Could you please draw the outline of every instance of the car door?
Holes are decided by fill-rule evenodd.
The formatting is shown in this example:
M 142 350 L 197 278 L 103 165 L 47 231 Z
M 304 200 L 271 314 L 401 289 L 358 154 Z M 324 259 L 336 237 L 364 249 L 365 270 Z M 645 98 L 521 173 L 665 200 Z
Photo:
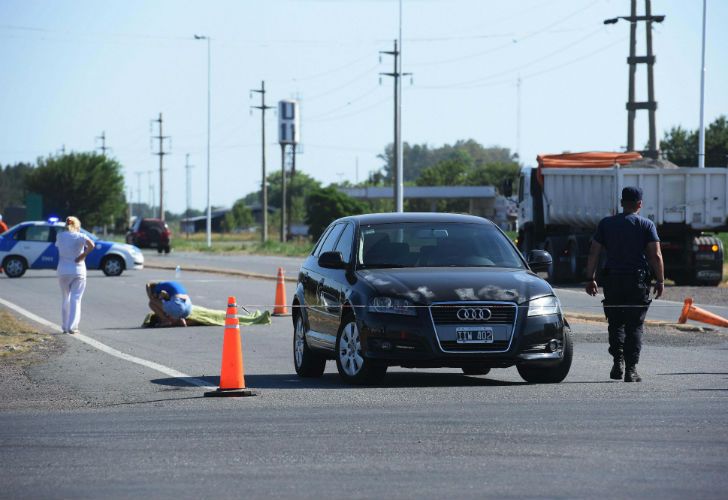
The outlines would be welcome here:
M 327 269 L 320 295 L 322 315 L 322 333 L 333 339 L 334 343 L 340 326 L 341 310 L 348 286 L 347 273 L 346 269 Z M 333 250 L 340 252 L 344 261 L 348 264 L 351 262 L 354 236 L 354 223 L 346 223 Z
M 326 310 L 322 298 L 322 293 L 332 270 L 323 268 L 318 265 L 318 256 L 323 253 L 334 249 L 344 227 L 344 223 L 338 223 L 329 231 L 324 240 L 313 256 L 308 270 L 306 300 L 309 329 L 308 337 L 311 342 L 321 347 L 334 349 L 335 335 L 332 340 L 330 333 L 326 333 L 325 325 L 330 321 L 330 313 Z
M 29 268 L 34 269 L 56 269 L 58 261 L 58 252 L 56 247 L 51 241 L 51 229 L 50 225 L 41 224 L 37 225 L 29 225 L 19 231 L 16 238 L 18 242 L 15 250 L 26 259 Z

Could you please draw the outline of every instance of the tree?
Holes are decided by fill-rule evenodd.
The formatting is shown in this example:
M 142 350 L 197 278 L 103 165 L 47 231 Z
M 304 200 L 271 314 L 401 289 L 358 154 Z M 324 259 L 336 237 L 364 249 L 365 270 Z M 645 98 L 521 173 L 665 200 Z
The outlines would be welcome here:
M 19 163 L 14 165 L 0 166 L 0 215 L 6 207 L 14 205 L 20 205 L 24 204 L 26 189 L 25 185 L 26 177 L 32 170 L 32 165 L 25 163 Z
M 511 163 L 514 159 L 509 149 L 497 146 L 484 147 L 472 138 L 467 140 L 459 140 L 452 145 L 444 145 L 439 148 L 432 148 L 426 144 L 410 146 L 407 142 L 403 144 L 404 172 L 404 182 L 416 181 L 424 170 L 447 160 L 457 159 L 461 154 L 465 154 L 471 159 L 472 165 L 476 167 L 494 163 Z M 384 178 L 390 183 L 392 179 L 391 171 L 394 165 L 393 148 L 391 144 L 385 148 L 385 152 L 377 157 L 386 163 L 382 168 Z
M 333 221 L 341 217 L 364 213 L 366 210 L 366 205 L 358 201 L 339 191 L 334 186 L 330 186 L 326 188 L 319 188 L 309 194 L 307 198 L 306 207 L 306 222 L 309 226 L 309 233 L 315 241 L 318 239 L 329 224 Z
M 660 143 L 660 148 L 664 157 L 679 166 L 694 167 L 698 165 L 698 146 L 699 132 L 687 130 L 677 125 L 665 133 L 665 137 Z M 705 135 L 705 165 L 714 167 L 721 166 L 728 166 L 728 121 L 725 116 L 720 116 L 707 127 Z
M 286 187 L 289 200 L 287 204 L 287 218 L 292 222 L 302 222 L 306 215 L 303 201 L 309 193 L 321 188 L 321 182 L 302 172 L 298 171 L 292 180 L 288 178 L 288 182 Z M 269 206 L 276 207 L 281 207 L 281 171 L 272 172 L 268 177 L 268 200 Z
M 61 217 L 77 215 L 86 227 L 107 224 L 116 219 L 125 218 L 126 206 L 124 191 L 124 180 L 121 166 L 117 161 L 106 156 L 93 153 L 71 153 L 38 160 L 38 166 L 27 175 L 26 181 L 27 189 L 42 196 L 44 216 L 54 215 Z

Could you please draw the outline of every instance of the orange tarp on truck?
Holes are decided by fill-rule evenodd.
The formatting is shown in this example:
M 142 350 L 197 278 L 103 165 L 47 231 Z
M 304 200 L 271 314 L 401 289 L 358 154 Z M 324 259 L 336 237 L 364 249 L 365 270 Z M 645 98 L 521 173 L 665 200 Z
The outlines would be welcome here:
M 543 186 L 542 168 L 602 168 L 614 166 L 616 164 L 623 166 L 642 159 L 641 153 L 633 152 L 619 153 L 603 152 L 583 152 L 581 153 L 547 154 L 537 156 L 538 168 L 537 176 L 540 184 Z

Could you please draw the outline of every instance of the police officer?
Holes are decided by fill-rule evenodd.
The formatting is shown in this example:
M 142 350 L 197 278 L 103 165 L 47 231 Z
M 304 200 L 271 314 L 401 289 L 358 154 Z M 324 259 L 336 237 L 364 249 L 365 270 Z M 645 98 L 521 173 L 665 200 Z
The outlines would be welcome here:
M 598 288 L 595 275 L 602 247 L 606 248 L 606 263 L 603 271 L 604 309 L 608 322 L 609 342 L 609 351 L 614 361 L 610 374 L 611 379 L 619 380 L 624 376 L 624 382 L 640 382 L 641 378 L 636 369 L 639 360 L 644 319 L 650 304 L 650 267 L 655 278 L 654 291 L 656 299 L 660 297 L 664 289 L 664 266 L 657 231 L 653 222 L 639 215 L 642 204 L 642 190 L 638 187 L 625 187 L 622 191 L 621 205 L 623 213 L 601 219 L 593 238 L 587 265 L 587 279 L 586 292 L 593 297 L 597 294 Z

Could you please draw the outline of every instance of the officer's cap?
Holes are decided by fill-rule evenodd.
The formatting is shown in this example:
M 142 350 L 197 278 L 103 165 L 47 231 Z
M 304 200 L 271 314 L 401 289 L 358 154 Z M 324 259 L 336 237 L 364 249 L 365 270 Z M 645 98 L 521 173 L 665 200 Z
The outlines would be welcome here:
M 622 200 L 629 202 L 635 202 L 642 201 L 643 192 L 641 188 L 633 186 L 629 186 L 622 189 Z

